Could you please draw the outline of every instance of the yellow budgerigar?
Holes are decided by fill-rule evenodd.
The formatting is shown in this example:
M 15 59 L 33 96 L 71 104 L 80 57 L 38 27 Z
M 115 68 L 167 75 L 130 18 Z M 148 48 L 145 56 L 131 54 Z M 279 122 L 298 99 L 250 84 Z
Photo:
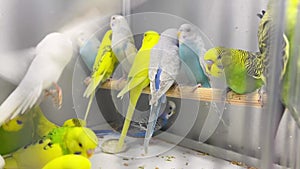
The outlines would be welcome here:
M 89 158 L 93 153 L 98 144 L 98 139 L 94 132 L 88 128 L 82 127 L 60 127 L 52 130 L 48 135 L 34 143 L 23 147 L 10 155 L 5 156 L 5 165 L 4 169 L 18 168 L 19 169 L 40 169 L 53 159 L 66 155 L 71 154 L 80 155 L 84 157 Z
M 86 120 L 89 112 L 92 101 L 94 97 L 96 88 L 97 88 L 100 83 L 106 81 L 112 74 L 118 62 L 118 60 L 114 54 L 111 47 L 112 31 L 113 30 L 108 30 L 105 34 L 103 38 L 96 57 L 93 68 L 93 71 L 88 83 L 89 83 L 84 93 L 84 97 L 90 97 L 90 98 L 85 116 L 84 120 Z
M 82 156 L 71 154 L 67 155 L 66 155 L 56 158 L 45 165 L 42 169 L 79 169 L 77 168 L 84 169 L 91 169 L 91 163 L 88 158 Z
M 18 116 L 4 124 L 0 127 L 0 141 L 1 139 L 0 154 L 3 154 L 2 155 L 11 153 L 28 144 L 34 141 L 35 140 L 39 139 L 46 135 L 55 128 L 59 126 L 49 121 L 44 115 L 39 106 L 35 106 L 27 113 L 20 116 Z
M 148 75 L 149 66 L 150 58 L 150 52 L 151 50 L 156 44 L 159 40 L 159 36 L 160 37 L 158 33 L 154 31 L 148 31 L 144 33 L 144 36 L 142 45 L 135 58 L 132 66 L 128 75 L 128 81 L 124 88 L 119 92 L 117 96 L 118 98 L 122 98 L 123 97 L 125 93 L 129 92 L 130 94 L 130 104 L 129 104 L 125 120 L 123 126 L 117 149 L 117 151 L 122 149 L 126 135 L 135 109 L 136 104 L 141 94 L 143 89 L 149 85 L 150 81 Z

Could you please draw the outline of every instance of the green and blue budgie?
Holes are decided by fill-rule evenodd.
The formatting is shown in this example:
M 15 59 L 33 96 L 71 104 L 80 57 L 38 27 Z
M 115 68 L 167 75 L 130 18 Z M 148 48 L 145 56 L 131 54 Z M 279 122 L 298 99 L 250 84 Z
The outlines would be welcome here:
M 49 162 L 54 159 L 66 155 L 71 154 L 80 155 L 87 158 L 90 158 L 98 144 L 98 139 L 94 132 L 88 128 L 82 127 L 60 127 L 54 129 L 47 135 L 43 138 L 32 144 L 26 146 L 9 155 L 5 156 L 5 165 L 4 169 L 15 168 L 41 168 Z
M 110 26 L 112 30 L 112 49 L 123 69 L 126 73 L 127 74 L 130 70 L 137 52 L 137 50 L 135 46 L 133 35 L 125 17 L 124 17 L 120 15 L 115 15 L 111 16 Z
M 253 92 L 258 89 L 262 87 L 264 83 L 262 76 L 264 67 L 262 58 L 260 57 L 260 53 L 255 53 L 243 50 L 235 49 L 220 47 L 216 47 L 209 50 L 205 53 L 204 59 L 206 63 L 206 70 L 209 74 L 213 76 L 218 77 L 225 73 L 226 78 L 226 82 L 229 89 L 238 94 L 244 94 Z
M 72 43 L 69 38 L 64 35 L 60 33 L 51 33 L 46 36 L 37 46 L 35 50 L 35 56 L 23 79 L 17 87 L 0 106 L 0 125 L 9 120 L 19 115 L 25 113 L 29 109 L 33 107 L 37 103 L 39 98 L 43 91 L 46 91 L 48 94 L 56 96 L 54 100 L 56 104 L 60 107 L 62 103 L 62 93 L 61 88 L 56 84 L 65 67 L 71 59 L 73 54 L 73 48 Z M 49 90 L 47 89 L 53 85 L 56 87 L 56 91 Z
M 118 98 L 122 98 L 123 97 L 125 93 L 129 92 L 129 101 L 130 99 L 129 104 L 122 130 L 121 134 L 117 148 L 117 151 L 122 149 L 126 135 L 127 135 L 128 129 L 134 112 L 136 104 L 141 94 L 143 89 L 148 86 L 150 81 L 148 76 L 148 72 L 150 59 L 150 52 L 154 45 L 158 42 L 159 38 L 159 34 L 157 32 L 153 31 L 148 31 L 144 33 L 144 36 L 142 44 L 142 45 L 136 56 L 131 69 L 128 75 L 128 81 L 124 88 L 119 92 L 117 96 Z
M 101 83 L 105 81 L 109 78 L 110 78 L 118 62 L 118 61 L 112 50 L 111 46 L 112 30 L 108 30 L 105 34 L 103 38 L 97 54 L 93 68 L 93 71 L 88 83 L 89 83 L 84 93 L 84 97 L 90 97 L 90 98 L 84 119 L 85 120 L 86 120 L 90 109 L 91 104 L 93 100 L 96 90 L 100 83 Z
M 158 43 L 151 51 L 150 59 L 149 72 L 150 85 L 151 99 L 149 104 L 151 105 L 149 118 L 148 121 L 147 129 L 144 142 L 144 149 L 147 154 L 148 151 L 148 146 L 154 130 L 158 116 L 161 104 L 167 100 L 165 94 L 175 81 L 180 69 L 180 64 L 178 44 L 178 37 L 177 39 L 178 30 L 172 28 L 166 30 L 162 33 Z
M 197 84 L 201 87 L 209 88 L 211 87 L 208 76 L 207 75 L 206 76 L 204 59 L 203 58 L 206 51 L 204 47 L 204 43 L 196 27 L 189 24 L 184 24 L 180 26 L 178 35 L 179 43 L 179 56 L 181 60 L 185 65 L 186 66 L 182 66 L 183 68 L 188 69 L 190 69 L 190 72 L 186 70 L 188 77 L 188 79 L 192 82 L 196 80 Z M 190 77 L 192 75 L 195 77 Z

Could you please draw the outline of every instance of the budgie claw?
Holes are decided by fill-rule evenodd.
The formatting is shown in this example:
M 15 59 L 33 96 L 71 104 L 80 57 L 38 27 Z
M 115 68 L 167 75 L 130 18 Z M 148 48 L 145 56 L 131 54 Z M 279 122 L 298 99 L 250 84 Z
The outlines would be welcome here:
M 229 104 L 231 104 L 229 100 L 227 98 L 227 94 L 231 91 L 232 91 L 228 86 L 223 93 L 222 96 L 223 98 L 224 96 L 225 101 Z
M 53 85 L 54 85 L 56 89 L 46 90 L 45 91 L 45 96 L 48 97 L 46 96 L 51 96 L 52 98 L 52 100 L 55 106 L 59 109 L 61 108 L 62 104 L 62 91 L 60 87 L 59 87 L 57 83 L 53 83 Z
M 85 78 L 84 83 L 87 87 L 90 83 L 91 81 L 92 80 L 90 76 L 89 76 Z
M 261 107 L 265 106 L 264 105 L 264 102 L 263 97 L 264 91 L 261 87 L 259 90 L 258 88 L 258 93 L 259 97 L 258 102 L 259 102 Z
M 195 92 L 197 89 L 202 87 L 201 83 L 200 83 L 196 85 L 192 91 L 193 92 Z

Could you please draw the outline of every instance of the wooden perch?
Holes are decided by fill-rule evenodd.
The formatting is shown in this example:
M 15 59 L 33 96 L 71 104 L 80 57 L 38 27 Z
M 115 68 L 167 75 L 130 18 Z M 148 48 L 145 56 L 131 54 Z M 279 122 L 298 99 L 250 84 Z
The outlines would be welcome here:
M 220 101 L 223 92 L 221 89 L 203 88 L 199 88 L 195 89 L 195 88 L 190 86 L 186 86 L 174 87 L 174 86 L 170 88 L 166 94 L 168 97 L 179 98 L 196 100 L 203 101 L 216 101 L 216 102 Z M 261 103 L 259 101 L 259 94 L 256 92 L 251 93 L 246 95 L 240 95 L 236 94 L 233 92 L 229 92 L 227 95 L 227 101 L 226 101 L 228 104 L 248 106 L 261 107 Z M 126 82 L 126 81 L 109 80 L 102 84 L 100 88 L 104 89 L 113 90 L 120 90 L 125 86 Z M 150 88 L 148 87 L 143 90 L 143 93 L 148 94 L 150 94 Z M 266 98 L 266 96 L 264 96 L 264 101 Z

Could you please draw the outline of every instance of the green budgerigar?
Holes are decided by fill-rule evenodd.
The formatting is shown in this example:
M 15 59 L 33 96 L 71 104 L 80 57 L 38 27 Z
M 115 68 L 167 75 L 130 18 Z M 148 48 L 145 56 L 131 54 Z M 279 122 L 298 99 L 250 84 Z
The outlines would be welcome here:
M 129 92 L 130 94 L 130 101 L 127 112 L 125 120 L 123 126 L 117 149 L 117 152 L 119 149 L 120 151 L 123 146 L 126 135 L 135 109 L 136 104 L 141 94 L 143 89 L 149 85 L 150 81 L 148 76 L 148 72 L 150 60 L 150 51 L 159 40 L 159 36 L 160 37 L 158 33 L 154 31 L 148 31 L 144 33 L 144 35 L 143 42 L 141 47 L 136 56 L 131 69 L 128 75 L 128 81 L 124 88 L 119 92 L 117 96 L 118 98 L 122 98 L 123 97 L 125 93 Z
M 266 81 L 265 77 L 268 77 L 269 57 L 272 57 L 270 52 L 271 48 L 271 44 L 274 44 L 275 36 L 275 29 L 274 29 L 276 25 L 274 22 L 274 15 L 269 9 L 272 7 L 268 6 L 268 10 L 261 13 L 263 14 L 258 14 L 258 15 L 261 19 L 258 29 L 258 45 L 261 56 L 263 60 L 264 67 L 265 67 L 263 72 L 264 76 L 263 75 L 265 83 Z M 289 55 L 289 43 L 287 38 L 284 33 L 283 35 L 281 44 L 282 48 L 281 59 L 281 65 L 280 70 L 281 68 L 281 74 L 280 78 L 281 80 L 286 70 L 287 63 Z
M 283 77 L 282 86 L 281 99 L 283 103 L 283 104 L 289 111 L 295 120 L 299 128 L 300 126 L 300 110 L 295 106 L 299 103 L 299 99 L 300 91 L 298 90 L 297 90 L 300 83 L 299 79 L 300 75 L 300 55 L 299 48 L 300 44 L 296 42 L 298 40 L 294 37 L 298 36 L 299 38 L 299 26 L 297 29 L 297 21 L 300 21 L 297 17 L 298 13 L 298 7 L 300 3 L 300 0 L 288 0 L 287 2 L 286 17 L 285 34 L 287 35 L 288 40 L 290 44 L 289 53 L 290 55 L 288 59 L 286 70 L 286 72 Z
M 252 92 L 262 87 L 264 83 L 262 76 L 263 71 L 264 67 L 262 57 L 261 59 L 260 54 L 238 49 L 233 49 L 221 47 L 216 47 L 209 50 L 205 53 L 204 59 L 206 63 L 205 67 L 207 72 L 213 76 L 219 77 L 224 71 L 226 78 L 226 82 L 229 88 L 233 91 L 238 94 L 244 94 Z
M 18 116 L 4 124 L 0 127 L 0 137 L 1 143 L 0 150 L 0 154 L 4 155 L 5 154 L 11 153 L 35 140 L 39 139 L 46 135 L 55 128 L 57 127 L 54 123 L 50 122 L 44 115 L 39 106 L 35 106 L 27 113 L 20 116 Z
M 34 143 L 26 146 L 9 155 L 5 156 L 5 165 L 4 169 L 16 168 L 23 169 L 39 169 L 44 167 L 47 163 L 56 158 L 69 154 L 81 155 L 87 158 L 89 158 L 93 153 L 98 144 L 98 139 L 92 130 L 84 127 L 60 127 L 52 130 L 48 135 Z
M 95 91 L 100 83 L 105 81 L 109 78 L 110 78 L 118 62 L 118 60 L 114 54 L 111 47 L 112 34 L 112 30 L 108 30 L 105 34 L 103 38 L 100 46 L 94 63 L 93 70 L 92 74 L 88 81 L 90 81 L 87 83 L 89 83 L 84 93 L 84 97 L 90 97 L 90 98 L 85 116 L 84 120 L 86 120 L 90 109 L 91 104 L 95 94 Z

